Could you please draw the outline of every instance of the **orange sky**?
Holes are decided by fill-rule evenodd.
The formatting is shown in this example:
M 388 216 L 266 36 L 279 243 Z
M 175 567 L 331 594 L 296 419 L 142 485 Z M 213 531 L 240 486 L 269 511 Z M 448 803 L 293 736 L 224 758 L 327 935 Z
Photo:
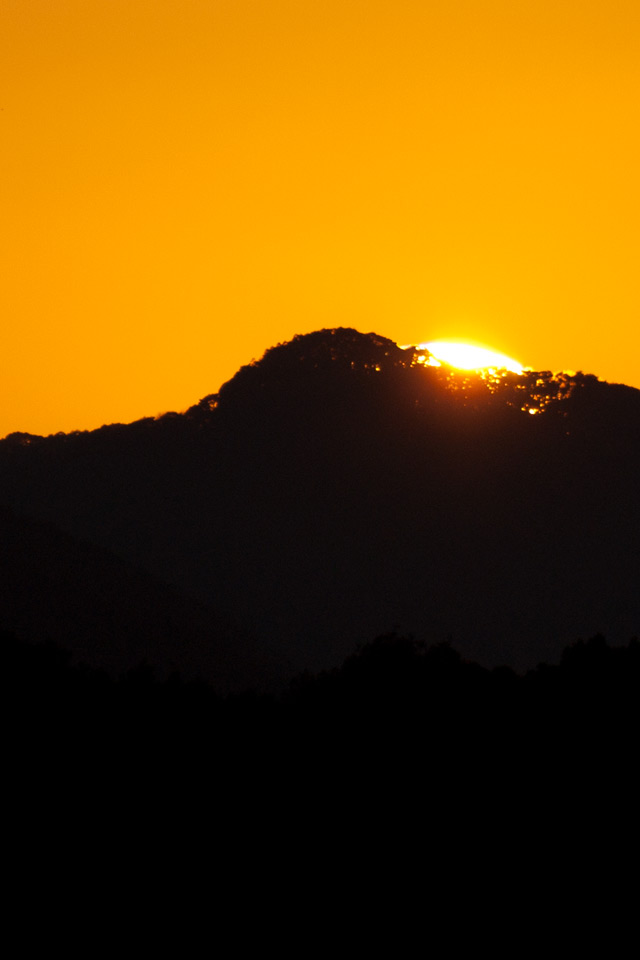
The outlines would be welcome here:
M 640 7 L 636 0 L 526 0 L 169 0 L 2 0 L 0 7 L 0 182 L 2 218 L 0 436 L 16 429 L 39 433 L 88 428 L 189 406 L 278 341 L 325 326 L 354 326 L 404 343 L 455 337 L 472 338 L 538 368 L 574 368 L 640 387 Z

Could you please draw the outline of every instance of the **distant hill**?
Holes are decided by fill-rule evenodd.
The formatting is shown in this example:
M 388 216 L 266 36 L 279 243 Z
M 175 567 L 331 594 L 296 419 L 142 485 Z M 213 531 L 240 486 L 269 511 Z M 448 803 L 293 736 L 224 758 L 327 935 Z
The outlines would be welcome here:
M 243 687 L 248 683 L 267 685 L 271 674 L 258 649 L 213 610 L 189 598 L 96 545 L 78 541 L 49 524 L 16 516 L 5 508 L 0 508 L 0 629 L 25 641 L 51 643 L 72 653 L 75 661 L 103 670 L 115 678 L 144 664 L 152 668 L 158 681 L 178 672 L 185 679 L 206 678 L 223 692 Z
M 234 648 L 247 665 L 259 654 L 281 675 L 338 664 L 360 642 L 394 629 L 432 643 L 447 639 L 464 655 L 487 665 L 505 663 L 523 671 L 543 659 L 554 661 L 568 642 L 600 632 L 612 643 L 628 641 L 640 628 L 640 391 L 583 374 L 554 376 L 547 371 L 487 378 L 428 365 L 426 352 L 403 350 L 386 338 L 342 328 L 302 335 L 272 349 L 185 413 L 45 438 L 16 433 L 0 442 L 0 500 L 14 515 L 50 522 L 69 536 L 95 545 L 215 612 L 221 622 L 234 623 Z M 130 580 L 128 607 L 143 588 Z M 108 602 L 95 613 L 100 622 L 107 617 Z M 35 591 L 34 606 L 46 602 Z

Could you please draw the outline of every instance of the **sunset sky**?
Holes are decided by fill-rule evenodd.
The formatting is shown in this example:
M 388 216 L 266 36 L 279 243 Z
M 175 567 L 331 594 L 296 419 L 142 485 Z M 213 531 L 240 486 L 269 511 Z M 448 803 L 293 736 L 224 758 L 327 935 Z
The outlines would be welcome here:
M 178 0 L 3 0 L 0 4 L 0 188 L 2 201 L 0 435 L 17 430 L 39 433 L 84 429 L 185 408 L 210 392 L 271 345 L 322 327 L 352 326 L 406 343 L 458 337 L 472 339 L 539 369 L 572 368 L 640 388 L 640 6 L 636 0 Z

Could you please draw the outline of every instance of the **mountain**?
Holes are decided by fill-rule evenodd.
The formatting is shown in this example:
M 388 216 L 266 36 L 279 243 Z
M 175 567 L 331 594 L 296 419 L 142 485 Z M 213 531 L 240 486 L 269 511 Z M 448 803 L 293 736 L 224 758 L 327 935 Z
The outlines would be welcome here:
M 48 522 L 66 536 L 90 544 L 175 590 L 186 602 L 204 606 L 229 627 L 233 648 L 246 665 L 260 655 L 280 677 L 336 665 L 361 642 L 393 630 L 435 643 L 449 637 L 462 654 L 488 666 L 504 663 L 521 670 L 558 657 L 568 642 L 600 632 L 612 642 L 627 642 L 640 628 L 640 391 L 583 374 L 554 376 L 548 371 L 484 377 L 429 365 L 426 351 L 403 350 L 384 337 L 341 327 L 309 334 L 275 347 L 185 413 L 48 438 L 14 433 L 0 443 L 0 502 L 16 517 Z

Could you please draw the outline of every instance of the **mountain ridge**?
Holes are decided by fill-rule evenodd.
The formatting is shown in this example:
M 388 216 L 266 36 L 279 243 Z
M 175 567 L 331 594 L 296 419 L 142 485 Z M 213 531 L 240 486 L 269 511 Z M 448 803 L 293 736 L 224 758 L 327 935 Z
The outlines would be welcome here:
M 485 377 L 427 365 L 425 351 L 401 349 L 386 337 L 335 327 L 298 337 L 272 348 L 186 412 L 45 438 L 15 433 L 0 443 L 0 501 L 18 513 L 52 522 L 71 535 L 100 545 L 201 603 L 212 605 L 286 672 L 331 666 L 350 653 L 357 643 L 396 629 L 436 643 L 450 636 L 462 653 L 490 665 L 504 662 L 521 670 L 558 655 L 566 643 L 602 632 L 615 642 L 628 640 L 640 627 L 639 499 L 640 391 L 582 374 L 555 376 L 548 371 Z

